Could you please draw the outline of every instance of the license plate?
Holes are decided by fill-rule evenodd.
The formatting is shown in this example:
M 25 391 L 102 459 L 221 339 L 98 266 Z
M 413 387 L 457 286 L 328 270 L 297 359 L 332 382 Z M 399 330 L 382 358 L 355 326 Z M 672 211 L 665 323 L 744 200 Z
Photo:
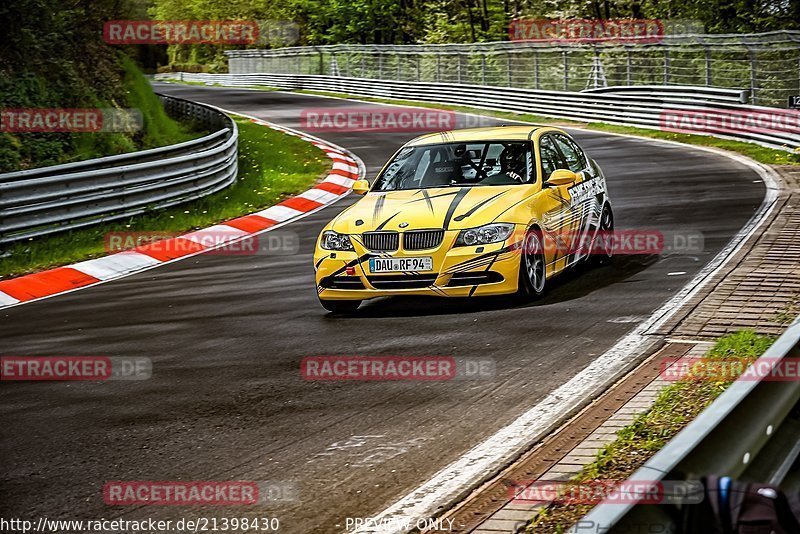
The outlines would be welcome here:
M 369 263 L 370 273 L 403 272 L 408 272 L 429 271 L 433 270 L 433 264 L 432 257 L 409 257 L 405 258 L 370 258 Z

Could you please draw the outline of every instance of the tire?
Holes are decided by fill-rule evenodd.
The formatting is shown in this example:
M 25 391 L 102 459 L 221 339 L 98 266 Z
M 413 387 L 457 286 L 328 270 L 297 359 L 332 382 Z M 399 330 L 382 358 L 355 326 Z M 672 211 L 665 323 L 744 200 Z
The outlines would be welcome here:
M 347 314 L 355 312 L 361 304 L 362 300 L 329 300 L 319 299 L 321 306 L 330 312 L 340 314 Z
M 546 266 L 544 254 L 544 244 L 542 239 L 542 235 L 538 230 L 531 228 L 526 233 L 521 253 L 520 264 L 519 294 L 531 298 L 537 298 L 543 295 L 546 290 Z
M 605 204 L 601 213 L 598 234 L 611 233 L 614 229 L 614 220 L 613 213 L 609 204 Z M 606 240 L 606 246 L 604 246 L 602 251 L 598 251 L 590 256 L 593 264 L 602 265 L 610 263 L 613 256 L 613 246 L 609 248 L 608 243 L 612 243 L 612 240 Z M 594 250 L 594 245 L 592 248 L 592 253 Z

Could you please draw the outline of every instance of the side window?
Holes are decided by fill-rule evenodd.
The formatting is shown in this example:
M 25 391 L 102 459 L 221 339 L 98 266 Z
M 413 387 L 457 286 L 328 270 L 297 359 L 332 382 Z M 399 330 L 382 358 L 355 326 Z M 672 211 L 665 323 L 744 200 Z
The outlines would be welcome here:
M 585 155 L 579 147 L 570 139 L 562 135 L 554 135 L 556 141 L 561 152 L 566 160 L 569 170 L 577 173 L 583 170 L 588 166 Z
M 564 169 L 568 168 L 564 162 L 553 140 L 552 136 L 544 136 L 539 140 L 543 180 L 547 180 L 550 175 L 557 169 Z

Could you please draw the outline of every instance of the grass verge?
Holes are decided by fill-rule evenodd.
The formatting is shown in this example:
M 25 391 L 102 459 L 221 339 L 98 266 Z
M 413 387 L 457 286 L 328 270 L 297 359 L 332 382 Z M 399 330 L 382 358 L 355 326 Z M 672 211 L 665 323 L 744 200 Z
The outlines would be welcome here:
M 142 130 L 134 133 L 70 133 L 73 143 L 73 150 L 65 155 L 63 163 L 79 161 L 176 144 L 198 138 L 207 133 L 191 124 L 181 123 L 167 116 L 159 99 L 154 93 L 148 82 L 131 59 L 122 55 L 120 61 L 122 71 L 121 88 L 125 96 L 125 106 L 140 111 L 142 118 Z M 37 166 L 55 163 L 47 161 Z
M 576 485 L 600 480 L 613 481 L 625 480 L 630 476 L 722 393 L 734 381 L 730 380 L 716 381 L 690 379 L 679 380 L 663 389 L 651 408 L 637 417 L 635 421 L 617 432 L 617 439 L 600 450 L 594 462 L 583 467 L 582 471 L 570 480 L 566 485 Z M 741 360 L 749 364 L 756 360 L 775 341 L 772 337 L 758 335 L 750 331 L 740 331 L 720 338 L 704 358 L 711 360 Z M 588 512 L 594 505 L 557 503 L 545 508 L 534 517 L 527 529 L 528 533 L 563 533 Z
M 140 110 L 143 117 L 144 129 L 134 137 L 137 145 L 133 150 L 140 150 L 176 144 L 200 137 L 207 133 L 193 124 L 176 120 L 168 116 L 160 100 L 147 79 L 129 57 L 123 56 L 121 61 L 124 69 L 123 86 L 126 96 L 126 102 L 129 107 Z M 94 154 L 86 154 L 87 158 L 98 157 Z
M 254 124 L 247 119 L 236 118 L 240 134 L 239 147 L 239 177 L 231 187 L 207 197 L 179 206 L 121 221 L 30 240 L 14 244 L 7 248 L 0 264 L 0 278 L 8 278 L 104 255 L 106 254 L 105 235 L 110 232 L 149 232 L 187 232 L 262 209 L 305 190 L 329 169 L 330 162 L 323 152 L 310 143 L 263 126 Z

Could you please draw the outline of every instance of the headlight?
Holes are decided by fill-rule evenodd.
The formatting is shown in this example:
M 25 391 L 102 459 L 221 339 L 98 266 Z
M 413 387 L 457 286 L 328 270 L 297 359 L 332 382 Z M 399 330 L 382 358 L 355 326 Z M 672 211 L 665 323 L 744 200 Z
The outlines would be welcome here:
M 339 233 L 332 231 L 326 231 L 322 233 L 321 244 L 321 248 L 329 250 L 350 251 L 354 251 L 349 235 Z
M 456 241 L 455 246 L 470 246 L 501 242 L 508 238 L 514 230 L 514 225 L 505 223 L 495 223 L 476 228 L 464 230 L 461 231 Z

